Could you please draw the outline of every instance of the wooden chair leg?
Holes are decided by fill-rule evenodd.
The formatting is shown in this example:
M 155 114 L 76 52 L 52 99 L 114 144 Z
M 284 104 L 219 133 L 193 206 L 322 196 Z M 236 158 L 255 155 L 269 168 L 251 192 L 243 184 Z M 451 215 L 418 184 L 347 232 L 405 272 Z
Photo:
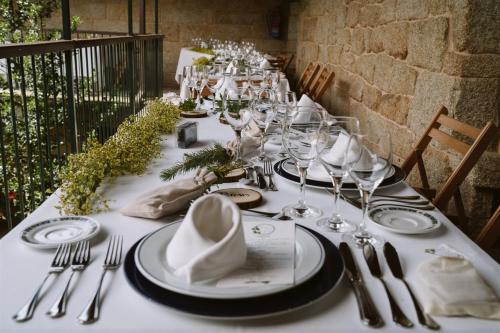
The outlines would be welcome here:
M 467 232 L 468 228 L 467 222 L 467 218 L 464 205 L 462 199 L 461 194 L 459 189 L 457 189 L 453 196 L 458 216 L 457 215 L 457 220 L 460 228 L 465 232 Z
M 500 238 L 500 205 L 487 223 L 483 228 L 480 233 L 476 239 L 476 243 L 485 250 L 487 250 L 494 246 L 496 241 Z

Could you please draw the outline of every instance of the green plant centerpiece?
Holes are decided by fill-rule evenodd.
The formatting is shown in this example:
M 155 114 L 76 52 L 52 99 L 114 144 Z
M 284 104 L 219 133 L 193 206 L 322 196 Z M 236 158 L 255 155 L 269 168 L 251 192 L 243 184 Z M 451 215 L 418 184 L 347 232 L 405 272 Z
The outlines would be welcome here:
M 181 111 L 185 111 L 187 112 L 192 111 L 196 109 L 196 103 L 193 99 L 189 98 L 180 103 L 179 108 Z
M 192 64 L 198 69 L 196 70 L 201 70 L 202 68 L 210 63 L 210 59 L 209 59 L 206 57 L 202 57 L 194 59 Z
M 162 134 L 172 133 L 180 117 L 180 109 L 174 105 L 165 103 L 157 99 L 148 103 L 144 114 L 140 116 L 133 115 L 128 117 L 118 128 L 116 133 L 107 140 L 104 144 L 100 144 L 96 139 L 91 139 L 86 142 L 81 153 L 69 156 L 67 165 L 60 171 L 59 176 L 62 182 L 59 209 L 63 214 L 85 215 L 107 209 L 109 204 L 102 194 L 97 191 L 103 180 L 110 180 L 120 175 L 127 174 L 142 174 L 147 168 L 151 160 L 160 155 L 160 138 Z
M 171 167 L 163 170 L 160 175 L 161 179 L 165 181 L 171 180 L 180 174 L 183 174 L 189 171 L 204 167 L 215 173 L 219 180 L 220 180 L 232 170 L 242 167 L 242 165 L 234 161 L 234 157 L 230 150 L 224 147 L 220 144 L 216 144 L 211 147 L 203 149 L 193 153 L 185 154 L 184 159 L 176 163 Z
M 215 53 L 212 49 L 199 47 L 193 47 L 192 46 L 191 51 L 199 53 L 202 53 L 210 55 L 215 55 Z

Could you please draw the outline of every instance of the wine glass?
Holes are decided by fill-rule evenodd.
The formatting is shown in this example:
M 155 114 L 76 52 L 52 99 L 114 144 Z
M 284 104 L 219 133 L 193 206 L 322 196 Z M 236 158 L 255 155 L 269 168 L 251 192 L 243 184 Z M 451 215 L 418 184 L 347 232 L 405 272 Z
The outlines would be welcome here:
M 278 95 L 280 103 L 279 102 L 278 109 L 276 120 L 281 124 L 281 142 L 283 139 L 283 133 L 285 132 L 286 120 L 296 108 L 297 104 L 297 100 L 295 92 L 291 91 L 287 91 L 284 95 Z M 283 158 L 288 156 L 287 151 L 284 144 L 282 142 L 281 148 L 277 155 Z
M 194 66 L 193 71 L 191 78 L 191 86 L 193 87 L 197 94 L 196 95 L 196 107 L 195 111 L 201 111 L 201 93 L 204 87 L 208 81 L 208 77 L 205 66 Z
M 286 206 L 283 210 L 289 215 L 301 218 L 320 217 L 322 212 L 319 208 L 306 204 L 305 197 L 305 187 L 307 172 L 310 162 L 314 160 L 317 156 L 316 145 L 323 118 L 323 110 L 316 107 L 298 107 L 294 110 L 290 110 L 290 114 L 286 121 L 285 130 L 283 134 L 283 143 L 288 152 L 289 156 L 294 160 L 300 177 L 300 194 L 298 203 Z
M 223 98 L 223 113 L 226 120 L 235 132 L 236 138 L 235 156 L 233 157 L 234 161 L 243 165 L 248 164 L 241 159 L 241 133 L 244 128 L 248 125 L 252 118 L 251 111 L 248 101 L 242 100 L 241 98 L 235 99 L 233 95 L 237 93 L 230 88 L 229 88 L 224 91 Z
M 211 68 L 206 85 L 208 89 L 212 96 L 212 101 L 211 114 L 215 114 L 215 106 L 217 98 L 217 93 L 220 88 L 224 85 L 225 76 L 223 75 L 224 69 L 221 64 L 214 64 Z
M 267 157 L 264 150 L 265 140 L 265 136 L 268 129 L 271 123 L 275 117 L 277 112 L 276 101 L 276 96 L 274 91 L 270 89 L 263 89 L 253 95 L 251 102 L 252 117 L 260 131 L 260 143 L 259 154 L 257 158 L 258 161 L 264 161 Z
M 321 227 L 326 231 L 341 233 L 356 231 L 356 226 L 346 220 L 340 215 L 338 207 L 338 201 L 343 183 L 348 176 L 347 165 L 345 155 L 349 144 L 350 136 L 359 134 L 359 122 L 357 118 L 351 117 L 336 117 L 334 122 L 324 121 L 320 131 L 316 147 L 319 161 L 330 177 L 332 181 L 334 192 L 334 211 L 331 217 L 326 217 L 317 221 L 317 225 Z
M 350 136 L 348 147 L 345 155 L 348 173 L 356 184 L 361 195 L 362 213 L 362 220 L 357 231 L 350 233 L 346 233 L 341 236 L 343 240 L 353 245 L 362 247 L 365 243 L 370 243 L 375 246 L 380 246 L 385 242 L 380 236 L 372 234 L 366 230 L 366 224 L 369 201 L 371 197 L 384 178 L 392 168 L 392 145 L 390 133 L 378 133 L 378 138 L 369 138 L 366 134 L 362 133 Z M 374 142 L 377 142 L 377 146 L 374 146 Z

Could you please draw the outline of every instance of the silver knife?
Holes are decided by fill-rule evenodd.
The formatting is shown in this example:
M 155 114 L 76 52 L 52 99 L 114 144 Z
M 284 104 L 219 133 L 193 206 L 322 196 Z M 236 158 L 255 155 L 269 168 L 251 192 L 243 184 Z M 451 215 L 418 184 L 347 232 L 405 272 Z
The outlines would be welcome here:
M 267 183 L 265 179 L 264 173 L 262 167 L 258 166 L 254 166 L 254 170 L 256 171 L 258 184 L 260 189 L 267 189 Z
M 365 259 L 370 271 L 373 276 L 380 280 L 386 292 L 389 302 L 391 310 L 393 321 L 397 324 L 407 328 L 413 327 L 413 324 L 404 313 L 399 306 L 391 293 L 388 288 L 385 281 L 384 281 L 378 260 L 377 253 L 373 245 L 367 242 L 363 247 L 363 252 Z
M 437 330 L 441 327 L 426 313 L 424 311 L 418 300 L 412 291 L 410 287 L 404 278 L 402 269 L 396 249 L 388 241 L 384 245 L 384 255 L 392 273 L 394 277 L 402 281 L 406 287 L 410 295 L 415 307 L 418 319 L 420 324 L 430 329 Z
M 363 324 L 373 327 L 378 327 L 383 325 L 383 320 L 375 306 L 367 290 L 356 265 L 349 247 L 347 243 L 343 242 L 339 246 L 340 253 L 344 262 L 347 277 L 355 294 L 358 305 L 360 318 Z

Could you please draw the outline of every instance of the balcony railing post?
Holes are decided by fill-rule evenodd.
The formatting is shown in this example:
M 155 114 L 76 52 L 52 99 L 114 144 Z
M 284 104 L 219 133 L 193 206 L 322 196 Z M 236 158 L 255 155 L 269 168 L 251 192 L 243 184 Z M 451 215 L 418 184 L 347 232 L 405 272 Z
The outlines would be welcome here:
M 127 75 L 128 79 L 127 79 L 129 87 L 129 105 L 131 114 L 136 114 L 135 105 L 135 90 L 134 69 L 135 71 L 134 64 L 134 42 L 133 40 L 127 43 L 127 64 L 128 62 L 127 71 Z M 128 34 L 133 36 L 133 16 L 132 18 L 133 10 L 133 0 L 128 0 Z
M 78 152 L 77 134 L 77 127 L 75 111 L 73 81 L 73 74 L 71 50 L 64 51 L 65 72 L 65 76 L 67 96 L 67 113 L 69 133 L 71 152 L 74 153 Z M 69 0 L 62 0 L 62 18 L 63 32 L 62 37 L 66 40 L 71 40 L 71 26 L 70 11 Z

